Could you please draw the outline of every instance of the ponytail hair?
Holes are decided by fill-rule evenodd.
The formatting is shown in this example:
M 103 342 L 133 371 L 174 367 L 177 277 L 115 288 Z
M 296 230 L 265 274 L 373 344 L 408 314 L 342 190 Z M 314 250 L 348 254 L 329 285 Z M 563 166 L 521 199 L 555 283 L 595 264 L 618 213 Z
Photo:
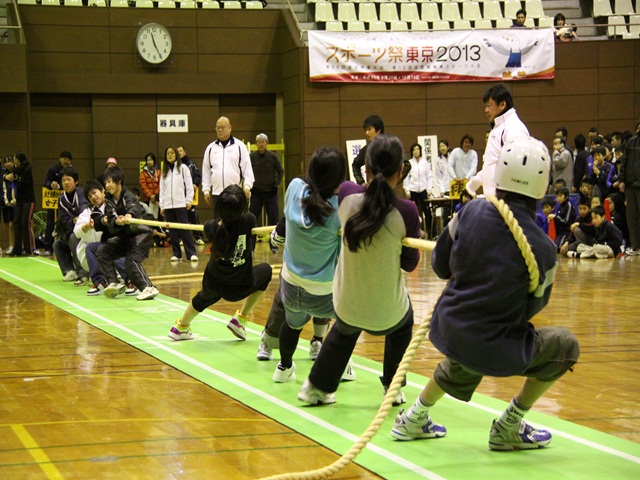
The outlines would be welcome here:
M 344 229 L 343 240 L 347 245 L 350 251 L 357 252 L 361 246 L 367 246 L 371 244 L 374 236 L 383 226 L 387 216 L 396 203 L 396 195 L 392 187 L 388 184 L 387 179 L 398 174 L 402 166 L 403 152 L 402 142 L 395 136 L 382 134 L 377 136 L 367 147 L 366 164 L 369 173 L 375 176 L 369 183 L 364 195 L 364 199 L 360 210 L 346 222 Z
M 334 195 L 335 191 L 345 179 L 346 171 L 346 163 L 345 158 L 341 152 L 335 147 L 320 147 L 314 153 L 311 158 L 307 171 L 305 180 L 308 185 L 308 195 L 304 197 L 301 203 L 306 215 L 312 223 L 319 225 L 325 225 L 325 219 L 333 213 L 334 209 L 327 200 Z
M 231 242 L 232 236 L 230 231 L 244 215 L 247 209 L 247 200 L 243 189 L 238 185 L 230 185 L 223 190 L 217 200 L 214 213 L 214 222 L 219 222 L 219 226 L 206 234 L 213 243 L 211 250 L 211 254 L 215 260 L 225 259 L 234 247 Z

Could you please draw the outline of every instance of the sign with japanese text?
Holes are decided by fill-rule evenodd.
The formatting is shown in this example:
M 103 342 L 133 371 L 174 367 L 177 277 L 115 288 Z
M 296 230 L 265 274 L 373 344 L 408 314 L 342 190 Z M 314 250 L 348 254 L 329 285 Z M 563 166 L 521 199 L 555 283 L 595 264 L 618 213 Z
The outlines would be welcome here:
M 450 198 L 458 200 L 462 192 L 466 187 L 468 179 L 464 179 L 456 180 L 450 180 Z
M 157 131 L 165 133 L 180 132 L 188 132 L 188 114 L 157 114 Z
M 346 145 L 349 179 L 356 184 L 356 180 L 353 174 L 352 164 L 354 160 L 359 153 L 362 148 L 366 145 L 366 139 L 362 139 L 358 140 L 352 140 L 346 141 Z M 363 178 L 366 178 L 365 172 L 365 168 L 363 165 L 362 170 L 362 174 Z
M 427 161 L 430 164 L 432 172 L 436 172 L 436 164 L 438 156 L 438 143 L 437 136 L 432 135 L 417 136 L 417 143 L 421 145 L 423 156 Z M 440 192 L 439 184 L 434 177 L 433 186 L 433 195 L 439 197 L 445 192 Z
M 64 190 L 52 190 L 42 187 L 42 209 L 58 209 L 58 199 L 62 194 Z
M 322 82 L 397 83 L 495 81 L 503 81 L 523 79 L 553 79 L 555 69 L 555 46 L 553 29 L 512 28 L 503 30 L 474 30 L 435 32 L 342 32 L 309 31 L 309 48 L 310 82 Z

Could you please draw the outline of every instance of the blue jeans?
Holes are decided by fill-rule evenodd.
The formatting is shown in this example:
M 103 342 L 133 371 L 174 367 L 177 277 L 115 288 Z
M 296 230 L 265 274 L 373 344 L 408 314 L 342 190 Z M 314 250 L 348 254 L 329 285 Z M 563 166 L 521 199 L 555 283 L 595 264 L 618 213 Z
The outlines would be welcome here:
M 96 253 L 98 248 L 103 242 L 94 242 L 88 244 L 86 248 L 86 258 L 89 269 L 89 276 L 94 285 L 107 283 L 103 274 L 100 270 Z M 126 281 L 127 277 L 125 273 L 124 264 L 124 256 L 115 260 L 114 263 L 116 268 L 124 280 Z
M 314 295 L 309 293 L 301 287 L 295 286 L 290 284 L 281 278 L 281 291 L 282 300 L 285 310 L 287 324 L 294 329 L 301 329 L 309 320 L 311 316 L 322 318 L 323 317 L 335 318 L 335 312 L 333 307 L 332 294 L 322 295 Z

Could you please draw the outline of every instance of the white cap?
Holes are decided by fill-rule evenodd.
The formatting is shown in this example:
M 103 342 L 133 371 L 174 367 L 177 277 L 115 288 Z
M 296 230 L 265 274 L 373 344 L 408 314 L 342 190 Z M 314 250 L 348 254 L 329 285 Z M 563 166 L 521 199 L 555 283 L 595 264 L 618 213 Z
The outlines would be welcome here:
M 540 141 L 532 137 L 522 137 L 513 139 L 503 146 L 495 171 L 495 178 L 496 189 L 521 194 L 530 198 L 541 199 L 546 194 L 548 187 L 551 162 L 547 147 Z

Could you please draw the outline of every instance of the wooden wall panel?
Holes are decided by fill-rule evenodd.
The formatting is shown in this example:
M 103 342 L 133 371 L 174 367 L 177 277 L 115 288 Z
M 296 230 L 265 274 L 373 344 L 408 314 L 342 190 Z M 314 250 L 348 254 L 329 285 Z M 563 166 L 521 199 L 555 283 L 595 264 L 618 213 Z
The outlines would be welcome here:
M 0 91 L 10 93 L 24 93 L 28 91 L 27 86 L 26 46 L 23 44 L 10 44 L 0 43 L 0 57 L 2 61 L 3 68 L 0 68 Z

